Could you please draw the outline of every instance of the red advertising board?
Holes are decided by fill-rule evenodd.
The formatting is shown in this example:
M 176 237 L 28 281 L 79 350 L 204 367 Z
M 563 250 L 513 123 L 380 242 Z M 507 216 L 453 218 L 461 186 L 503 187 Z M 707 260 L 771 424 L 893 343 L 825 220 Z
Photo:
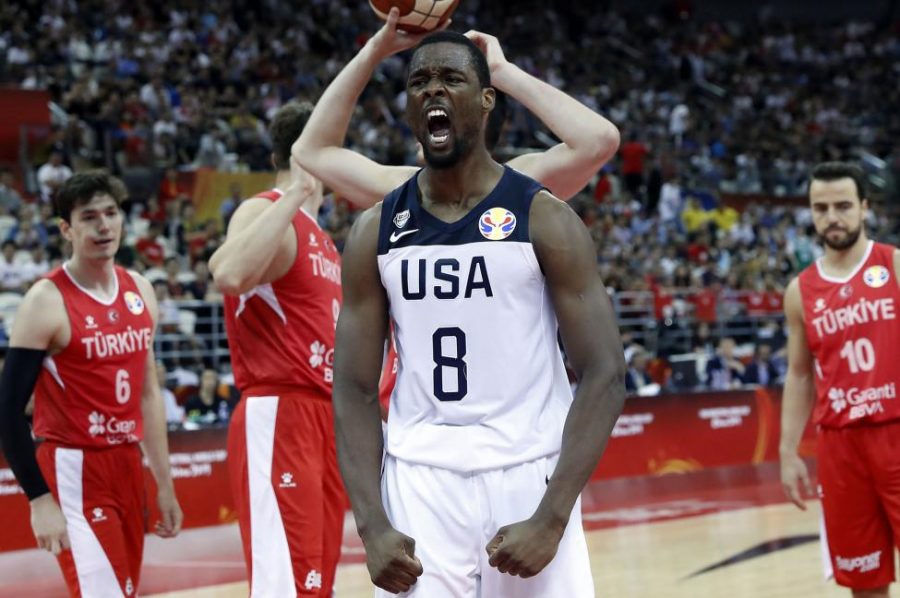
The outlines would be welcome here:
M 780 431 L 781 389 L 758 388 L 739 391 L 629 398 L 615 428 L 602 460 L 594 474 L 593 479 L 689 472 L 718 466 L 754 464 L 777 460 Z M 806 432 L 801 448 L 802 456 L 813 456 L 815 441 L 811 425 Z
M 683 473 L 721 466 L 753 464 L 777 460 L 781 393 L 780 389 L 756 389 L 719 393 L 705 393 L 629 398 L 609 442 L 604 456 L 593 477 L 606 478 Z M 184 511 L 186 528 L 207 526 L 234 521 L 235 517 L 225 459 L 227 431 L 224 427 L 200 430 L 171 432 L 169 436 L 172 469 L 179 501 Z M 4 460 L 0 460 L 0 552 L 35 546 L 31 531 L 28 505 Z M 155 502 L 155 486 L 147 470 L 147 492 L 150 522 L 156 521 Z M 804 456 L 813 455 L 814 438 L 809 428 L 800 449 Z
M 227 428 L 210 428 L 193 431 L 178 431 L 169 434 L 171 469 L 175 483 L 176 493 L 185 516 L 184 527 L 200 527 L 236 521 L 226 465 Z M 30 514 L 27 502 L 4 459 L 0 455 L 0 528 L 3 532 L 0 536 L 0 552 L 36 546 L 30 527 Z M 149 469 L 145 468 L 146 492 L 150 528 L 159 517 L 155 502 L 156 487 Z

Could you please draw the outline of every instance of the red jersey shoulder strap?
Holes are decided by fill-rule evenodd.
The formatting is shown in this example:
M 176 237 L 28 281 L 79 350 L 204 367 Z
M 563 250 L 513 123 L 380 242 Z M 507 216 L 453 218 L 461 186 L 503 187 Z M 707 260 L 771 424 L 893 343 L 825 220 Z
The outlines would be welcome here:
M 269 190 L 261 192 L 252 197 L 257 198 L 266 199 L 270 201 L 276 201 L 283 196 L 283 191 L 277 188 L 274 188 Z

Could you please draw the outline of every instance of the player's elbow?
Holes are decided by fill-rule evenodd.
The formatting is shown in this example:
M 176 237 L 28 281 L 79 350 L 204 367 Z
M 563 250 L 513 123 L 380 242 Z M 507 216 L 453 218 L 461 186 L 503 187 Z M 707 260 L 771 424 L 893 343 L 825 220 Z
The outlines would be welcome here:
M 241 274 L 227 268 L 220 268 L 216 270 L 211 269 L 211 275 L 218 290 L 225 295 L 238 296 L 251 290 L 255 285 L 250 276 Z
M 317 147 L 307 138 L 301 135 L 292 146 L 291 151 L 291 156 L 306 170 L 314 174 L 315 164 L 315 159 L 321 148 Z
M 604 400 L 617 403 L 617 408 L 621 411 L 626 395 L 625 384 L 627 368 L 623 353 L 603 359 L 598 359 L 589 364 L 579 378 L 584 383 L 591 383 L 595 388 L 603 390 L 599 394 L 603 396 Z
M 592 159 L 599 165 L 604 164 L 611 159 L 618 149 L 621 141 L 620 133 L 617 127 L 606 119 L 602 119 L 592 137 L 593 141 L 589 149 Z

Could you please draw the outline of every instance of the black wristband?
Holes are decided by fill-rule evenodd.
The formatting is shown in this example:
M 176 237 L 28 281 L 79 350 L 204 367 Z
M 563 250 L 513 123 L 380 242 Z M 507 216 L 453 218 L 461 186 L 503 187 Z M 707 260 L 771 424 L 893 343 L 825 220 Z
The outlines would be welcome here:
M 36 498 L 49 492 L 48 486 L 41 472 L 36 459 L 34 443 L 29 425 L 24 412 L 27 403 L 32 394 L 43 364 L 46 351 L 16 347 L 8 349 L 0 382 L 0 445 L 9 464 L 16 478 L 29 500 Z

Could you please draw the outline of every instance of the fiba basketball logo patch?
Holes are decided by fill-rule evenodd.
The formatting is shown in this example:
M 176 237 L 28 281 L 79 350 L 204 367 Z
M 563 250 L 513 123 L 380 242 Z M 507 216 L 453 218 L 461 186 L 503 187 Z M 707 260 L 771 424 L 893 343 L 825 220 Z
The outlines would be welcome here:
M 515 215 L 510 211 L 504 208 L 491 208 L 482 214 L 478 221 L 479 230 L 483 237 L 489 240 L 503 240 L 510 236 L 516 228 L 517 221 Z
M 863 278 L 866 285 L 872 288 L 879 288 L 885 285 L 888 281 L 890 276 L 888 269 L 879 265 L 869 267 L 864 273 Z
M 144 311 L 145 305 L 141 297 L 137 294 L 131 291 L 127 291 L 124 295 L 125 304 L 130 313 L 134 315 L 141 315 Z

